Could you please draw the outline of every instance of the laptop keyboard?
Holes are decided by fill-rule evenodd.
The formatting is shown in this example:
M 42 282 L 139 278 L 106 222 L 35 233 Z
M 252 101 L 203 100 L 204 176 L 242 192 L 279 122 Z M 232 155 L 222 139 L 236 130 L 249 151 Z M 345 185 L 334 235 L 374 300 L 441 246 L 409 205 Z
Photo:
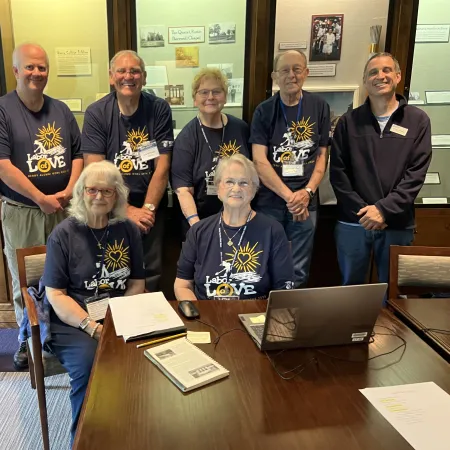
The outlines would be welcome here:
M 252 329 L 256 335 L 259 341 L 261 342 L 263 338 L 264 329 L 264 325 L 254 325 L 250 327 L 252 328 Z

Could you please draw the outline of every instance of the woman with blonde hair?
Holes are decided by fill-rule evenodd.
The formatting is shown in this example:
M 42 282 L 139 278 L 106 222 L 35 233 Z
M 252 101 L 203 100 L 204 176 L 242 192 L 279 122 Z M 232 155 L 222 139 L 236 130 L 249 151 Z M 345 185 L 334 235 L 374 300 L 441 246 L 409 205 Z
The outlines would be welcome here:
M 145 288 L 141 234 L 136 225 L 126 218 L 128 190 L 118 169 L 109 160 L 90 164 L 82 173 L 75 185 L 68 217 L 55 228 L 48 238 L 44 273 L 42 282 L 50 305 L 50 323 L 51 339 L 48 345 L 69 374 L 71 386 L 72 425 L 71 434 L 73 440 L 99 338 L 102 332 L 100 308 L 106 311 L 108 297 L 141 294 Z
M 203 68 L 196 76 L 192 84 L 192 95 L 195 105 L 198 109 L 198 116 L 193 119 L 185 126 L 176 139 L 173 150 L 173 158 L 171 172 L 171 183 L 178 196 L 181 208 L 186 220 L 184 226 L 185 230 L 200 220 L 218 212 L 222 208 L 222 204 L 217 197 L 217 191 L 213 181 L 217 165 L 220 160 L 238 153 L 250 157 L 248 144 L 249 132 L 248 125 L 243 121 L 231 115 L 222 113 L 223 108 L 227 101 L 228 85 L 227 79 L 220 69 L 214 68 Z

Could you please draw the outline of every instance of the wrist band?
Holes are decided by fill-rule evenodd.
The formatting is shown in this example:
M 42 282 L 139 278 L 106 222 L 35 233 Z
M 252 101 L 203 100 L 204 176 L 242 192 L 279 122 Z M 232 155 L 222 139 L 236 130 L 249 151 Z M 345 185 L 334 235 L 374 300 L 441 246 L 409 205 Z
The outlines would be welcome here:
M 194 214 L 192 215 L 187 217 L 186 219 L 189 223 L 189 220 L 195 217 L 198 217 L 198 214 Z
M 96 331 L 100 324 L 98 323 L 97 322 L 93 329 L 90 335 L 90 336 L 92 339 Z

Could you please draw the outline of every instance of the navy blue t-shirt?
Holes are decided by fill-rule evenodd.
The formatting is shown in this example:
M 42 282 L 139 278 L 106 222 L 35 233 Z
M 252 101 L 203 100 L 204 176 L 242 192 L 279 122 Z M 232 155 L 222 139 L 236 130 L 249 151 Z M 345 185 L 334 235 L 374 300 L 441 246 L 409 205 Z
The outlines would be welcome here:
M 72 160 L 82 158 L 80 147 L 80 131 L 74 116 L 67 106 L 62 102 L 44 95 L 44 104 L 39 112 L 32 112 L 21 101 L 16 90 L 0 98 L 0 159 L 7 159 L 25 175 L 34 186 L 46 195 L 51 195 L 66 189 L 70 179 L 72 168 Z M 0 180 L 0 193 L 9 199 L 33 206 L 37 206 L 32 200 L 20 194 L 13 190 Z
M 171 184 L 174 189 L 181 187 L 194 187 L 194 198 L 200 218 L 204 218 L 216 213 L 222 209 L 222 203 L 216 195 L 207 195 L 207 184 L 213 185 L 216 168 L 220 158 L 232 156 L 233 154 L 240 153 L 249 158 L 250 154 L 248 148 L 249 128 L 245 122 L 231 115 L 227 115 L 228 122 L 224 128 L 216 129 L 203 126 L 207 138 L 212 149 L 210 149 L 204 137 L 197 117 L 191 120 L 183 129 L 175 140 L 171 173 Z
M 119 168 L 130 191 L 129 202 L 133 206 L 142 207 L 154 169 L 154 160 L 142 161 L 139 154 L 139 146 L 145 142 L 155 140 L 160 154 L 170 153 L 173 146 L 173 139 L 172 116 L 170 106 L 166 101 L 146 92 L 142 92 L 138 108 L 132 116 L 125 116 L 120 113 L 117 100 L 116 93 L 112 92 L 88 107 L 85 114 L 82 136 L 82 152 L 88 154 L 103 154 L 107 160 L 111 161 Z
M 303 90 L 300 114 L 297 122 L 298 110 L 298 105 L 292 106 L 285 106 L 286 119 L 282 111 L 280 94 L 278 93 L 262 103 L 257 107 L 253 116 L 251 127 L 250 143 L 262 145 L 268 147 L 268 159 L 278 175 L 293 192 L 305 187 L 309 181 L 314 169 L 319 147 L 327 147 L 329 142 L 330 122 L 330 112 L 328 103 L 318 96 Z M 261 187 L 255 199 L 255 206 L 260 207 L 267 206 L 285 208 L 285 201 L 261 183 Z M 303 163 L 303 176 L 283 177 L 282 172 L 282 159 L 292 154 L 294 156 L 296 163 Z M 314 210 L 317 206 L 317 195 L 310 204 L 309 209 Z M 289 144 L 291 140 L 295 141 L 294 145 Z
M 226 232 L 222 231 L 223 263 L 220 254 L 219 225 L 220 212 L 198 222 L 191 227 L 187 234 L 178 263 L 177 277 L 186 280 L 194 280 L 195 294 L 198 300 L 212 299 L 220 293 L 221 287 L 225 284 L 231 285 L 235 295 L 239 295 L 239 299 L 265 299 L 271 290 L 289 289 L 293 287 L 293 265 L 291 252 L 287 238 L 283 228 L 278 222 L 260 213 L 256 214 L 248 223 L 246 231 L 239 248 L 237 248 L 243 228 L 236 234 L 240 227 L 224 226 Z M 228 245 L 228 238 L 232 238 L 233 246 Z M 232 263 L 237 249 L 238 251 L 233 267 Z
M 109 225 L 108 229 L 90 229 L 84 224 L 71 217 L 66 219 L 55 227 L 48 239 L 43 280 L 43 284 L 47 287 L 67 290 L 67 295 L 71 297 L 85 309 L 84 299 L 95 295 L 97 281 L 99 288 L 99 294 L 109 291 L 110 297 L 123 296 L 126 290 L 128 279 L 144 279 L 143 254 L 141 237 L 139 229 L 129 220 Z M 98 241 L 104 242 L 105 254 L 103 259 L 103 251 L 98 246 Z

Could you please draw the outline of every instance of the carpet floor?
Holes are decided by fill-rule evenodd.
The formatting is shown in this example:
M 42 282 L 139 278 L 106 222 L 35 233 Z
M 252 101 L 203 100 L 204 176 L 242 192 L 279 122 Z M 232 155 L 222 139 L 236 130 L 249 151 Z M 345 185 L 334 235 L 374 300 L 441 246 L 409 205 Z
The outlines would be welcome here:
M 0 328 L 0 372 L 16 372 L 16 371 L 13 365 L 13 356 L 17 349 L 19 345 L 18 341 L 18 337 L 19 329 L 4 329 Z
M 17 373 L 0 373 L 0 450 L 39 450 L 43 449 L 37 394 L 31 387 L 29 373 L 15 372 Z M 68 374 L 64 374 L 45 378 L 50 442 L 51 450 L 69 450 L 70 442 L 71 409 L 69 398 L 70 387 Z

